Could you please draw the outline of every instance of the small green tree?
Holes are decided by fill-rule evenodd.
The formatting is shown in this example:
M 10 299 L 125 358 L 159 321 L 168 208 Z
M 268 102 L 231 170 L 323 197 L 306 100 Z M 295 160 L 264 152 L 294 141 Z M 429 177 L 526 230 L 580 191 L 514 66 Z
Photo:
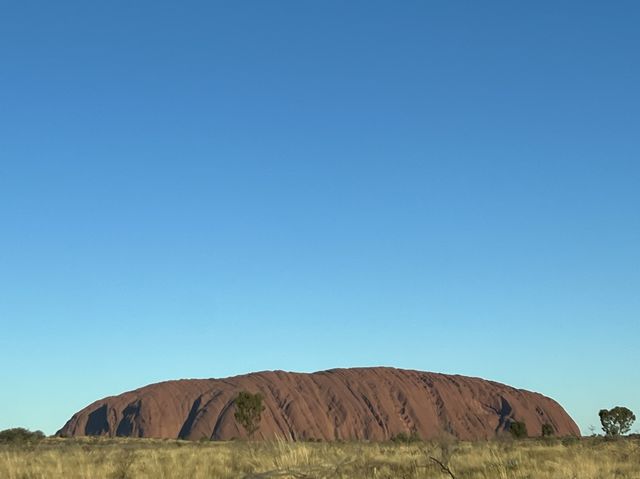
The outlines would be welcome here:
M 633 423 L 635 422 L 636 418 L 632 411 L 625 407 L 618 406 L 611 409 L 612 410 L 603 409 L 599 411 L 599 415 L 603 430 L 607 436 L 616 436 L 626 434 L 630 430 Z
M 235 400 L 235 408 L 236 408 L 234 416 L 236 420 L 245 430 L 248 436 L 251 438 L 258 428 L 261 420 L 261 414 L 265 408 L 263 404 L 263 396 L 259 393 L 253 394 L 246 391 L 240 392 Z
M 519 439 L 528 437 L 527 427 L 525 423 L 520 421 L 515 421 L 510 423 L 509 430 L 513 437 Z
M 555 433 L 554 427 L 549 423 L 546 423 L 542 425 L 542 430 L 541 432 L 543 437 L 549 437 L 554 435 Z

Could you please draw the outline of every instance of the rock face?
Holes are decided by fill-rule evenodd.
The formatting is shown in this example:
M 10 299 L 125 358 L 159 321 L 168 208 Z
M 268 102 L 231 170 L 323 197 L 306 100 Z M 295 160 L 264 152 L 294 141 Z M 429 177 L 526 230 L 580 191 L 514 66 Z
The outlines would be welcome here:
M 505 432 L 513 421 L 524 421 L 531 436 L 539 436 L 544 423 L 551 424 L 558 435 L 580 435 L 578 427 L 560 405 L 553 400 L 540 394 L 477 378 L 388 368 L 355 368 L 330 370 L 308 374 L 277 371 L 255 373 L 223 379 L 199 379 L 162 382 L 97 401 L 75 414 L 57 434 L 71 436 L 91 435 L 190 439 L 197 440 L 203 437 L 222 440 L 245 437 L 245 433 L 234 419 L 234 399 L 240 391 L 262 392 L 265 407 L 259 428 L 254 437 L 268 439 L 278 437 L 293 440 L 320 439 L 326 440 L 345 439 L 386 440 L 399 433 L 415 432 L 425 440 L 450 435 L 467 440 L 490 438 Z

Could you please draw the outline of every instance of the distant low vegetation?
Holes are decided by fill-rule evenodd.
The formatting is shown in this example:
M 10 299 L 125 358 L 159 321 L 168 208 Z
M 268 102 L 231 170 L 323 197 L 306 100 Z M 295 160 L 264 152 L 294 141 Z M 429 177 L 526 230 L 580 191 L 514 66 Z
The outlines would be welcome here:
M 36 431 L 31 431 L 27 429 L 23 428 L 13 428 L 0 431 L 0 444 L 13 443 L 19 443 L 36 442 L 41 440 L 45 438 L 44 432 L 38 430 Z
M 410 443 L 414 443 L 422 441 L 420 437 L 414 430 L 408 434 L 404 432 L 399 433 L 392 437 L 391 440 L 392 442 L 409 444 Z

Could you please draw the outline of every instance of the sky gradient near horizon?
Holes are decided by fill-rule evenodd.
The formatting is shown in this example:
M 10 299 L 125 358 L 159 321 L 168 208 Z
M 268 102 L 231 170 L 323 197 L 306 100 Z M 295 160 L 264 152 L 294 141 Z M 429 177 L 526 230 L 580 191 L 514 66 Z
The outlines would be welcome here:
M 381 365 L 478 376 L 541 392 L 559 401 L 587 434 L 600 408 L 625 405 L 640 415 L 640 3 L 633 1 L 424 1 L 52 2 L 25 0 L 0 3 L 0 429 L 22 426 L 54 433 L 76 411 L 99 398 L 165 379 L 226 376 L 266 369 L 309 371 L 340 367 Z

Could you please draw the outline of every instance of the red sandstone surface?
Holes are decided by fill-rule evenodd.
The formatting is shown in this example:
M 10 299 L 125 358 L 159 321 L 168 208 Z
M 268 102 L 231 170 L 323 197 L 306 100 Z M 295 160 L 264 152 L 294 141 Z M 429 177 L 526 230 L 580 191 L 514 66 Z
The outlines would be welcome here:
M 262 392 L 265 408 L 255 439 L 279 437 L 292 440 L 321 439 L 325 440 L 348 439 L 386 440 L 399 433 L 416 432 L 421 438 L 428 439 L 451 435 L 466 440 L 491 438 L 506 431 L 512 421 L 524 421 L 531 436 L 539 436 L 544 423 L 551 424 L 558 435 L 579 435 L 579 429 L 571 418 L 557 402 L 538 393 L 522 390 L 479 378 L 388 368 L 369 368 L 336 369 L 308 374 L 277 371 L 255 373 L 223 379 L 193 379 L 162 382 L 94 402 L 74 415 L 58 433 L 69 436 L 89 435 L 197 439 L 206 438 L 225 440 L 245 437 L 244 432 L 234 419 L 234 399 L 240 391 Z

